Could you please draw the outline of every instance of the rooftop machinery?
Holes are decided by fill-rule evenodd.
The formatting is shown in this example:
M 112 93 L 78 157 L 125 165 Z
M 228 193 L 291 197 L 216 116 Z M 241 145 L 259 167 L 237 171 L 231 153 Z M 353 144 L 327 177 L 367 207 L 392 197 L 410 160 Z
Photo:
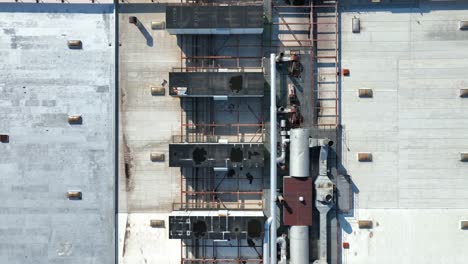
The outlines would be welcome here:
M 276 98 L 276 74 L 277 60 L 275 54 L 271 54 L 270 60 L 271 84 L 271 99 L 270 120 L 271 126 L 270 141 L 272 153 L 270 163 L 270 185 L 271 189 L 270 212 L 272 217 L 267 222 L 265 231 L 264 252 L 264 263 L 286 263 L 286 249 L 284 245 L 286 241 L 283 237 L 277 238 L 277 222 L 275 217 L 277 213 L 277 201 L 283 205 L 283 225 L 289 226 L 290 258 L 289 264 L 309 264 L 309 240 L 309 228 L 312 224 L 313 202 L 313 183 L 311 175 L 311 166 L 310 147 L 320 147 L 318 174 L 315 181 L 315 205 L 320 214 L 320 231 L 319 258 L 313 263 L 322 264 L 327 264 L 327 213 L 333 207 L 334 193 L 334 185 L 328 176 L 328 158 L 329 148 L 334 143 L 328 139 L 311 138 L 311 129 L 298 128 L 286 130 L 285 120 L 281 120 L 280 125 L 281 129 L 280 133 L 281 155 L 277 156 L 276 152 L 278 140 Z M 276 191 L 277 187 L 277 166 L 283 164 L 287 151 L 289 145 L 289 176 L 283 177 L 283 192 L 280 196 Z M 281 259 L 277 261 L 277 243 L 281 245 Z
M 169 144 L 169 167 L 181 167 L 181 201 L 173 204 L 173 211 L 169 219 L 169 239 L 181 239 L 181 263 L 261 263 L 262 229 L 265 219 L 263 212 L 263 168 L 264 164 L 263 131 L 263 112 L 262 105 L 265 82 L 263 70 L 261 49 L 245 46 L 254 40 L 260 40 L 263 29 L 263 6 L 256 4 L 223 5 L 212 3 L 208 4 L 200 2 L 169 5 L 166 9 L 166 19 L 167 31 L 171 34 L 176 35 L 181 49 L 181 68 L 173 68 L 169 75 L 169 94 L 181 100 L 181 122 L 180 131 L 175 131 L 173 143 Z M 250 56 L 239 56 L 246 53 Z

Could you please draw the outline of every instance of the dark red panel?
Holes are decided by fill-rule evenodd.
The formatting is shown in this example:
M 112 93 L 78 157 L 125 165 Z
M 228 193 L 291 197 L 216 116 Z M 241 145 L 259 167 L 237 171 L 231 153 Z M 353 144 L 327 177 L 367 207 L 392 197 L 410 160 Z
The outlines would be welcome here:
M 312 213 L 313 199 L 312 194 L 313 186 L 312 177 L 303 178 L 285 177 L 283 179 L 283 195 L 284 199 L 283 214 L 283 220 L 285 225 L 305 225 L 309 226 L 312 225 Z M 305 199 L 302 203 L 299 199 L 301 196 Z

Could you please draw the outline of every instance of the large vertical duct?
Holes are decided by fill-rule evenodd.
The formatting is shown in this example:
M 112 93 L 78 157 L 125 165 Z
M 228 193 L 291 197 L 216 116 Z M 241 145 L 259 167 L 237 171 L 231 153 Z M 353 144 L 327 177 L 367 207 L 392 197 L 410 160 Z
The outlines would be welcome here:
M 276 264 L 277 260 L 277 243 L 276 245 L 277 237 L 277 210 L 276 205 L 277 193 L 276 195 L 277 187 L 277 162 L 276 164 L 277 155 L 276 151 L 277 147 L 277 129 L 276 90 L 276 66 L 275 55 L 273 52 L 270 56 L 270 82 L 271 87 L 270 102 L 270 214 L 273 219 L 272 220 L 270 228 L 270 249 L 271 263 Z
M 310 131 L 307 129 L 292 129 L 290 132 L 290 176 L 300 178 L 310 177 L 309 168 L 310 161 L 309 144 L 309 137 Z M 290 243 L 290 264 L 309 264 L 309 226 L 291 226 L 289 231 Z M 310 190 L 312 193 L 312 185 Z
M 290 247 L 290 264 L 309 264 L 309 235 L 308 237 L 309 230 L 309 226 L 291 226 L 289 231 Z
M 321 143 L 321 147 L 319 161 L 319 175 L 315 181 L 316 195 L 316 207 L 320 214 L 320 230 L 319 253 L 319 258 L 313 264 L 327 264 L 327 215 L 330 210 L 333 206 L 333 185 L 332 181 L 328 178 L 328 168 L 327 163 L 329 147 L 329 139 L 324 139 Z
M 305 129 L 292 129 L 290 132 L 290 176 L 295 177 L 310 177 L 309 168 L 310 159 L 309 154 L 309 130 Z

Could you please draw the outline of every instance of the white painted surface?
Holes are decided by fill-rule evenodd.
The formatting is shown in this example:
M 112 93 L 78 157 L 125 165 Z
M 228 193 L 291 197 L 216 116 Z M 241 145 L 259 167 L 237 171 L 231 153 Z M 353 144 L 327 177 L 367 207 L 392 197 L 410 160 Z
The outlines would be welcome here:
M 467 5 L 430 9 L 422 0 L 420 9 L 396 9 L 389 5 L 377 11 L 347 12 L 342 13 L 342 67 L 350 69 L 352 75 L 343 78 L 342 87 L 343 161 L 345 169 L 355 183 L 357 191 L 354 196 L 354 217 L 341 222 L 343 242 L 350 242 L 350 250 L 343 249 L 343 264 L 406 263 L 440 264 L 445 263 L 465 264 L 468 258 L 468 233 L 460 229 L 459 220 L 468 217 L 468 164 L 459 161 L 459 153 L 468 149 L 466 113 L 468 109 L 468 101 L 459 97 L 459 89 L 468 86 L 468 31 L 459 31 L 456 23 L 467 16 Z M 351 24 L 353 16 L 361 19 L 361 34 L 351 34 Z M 357 229 L 357 220 L 374 220 L 374 228 L 370 230 Z M 357 93 L 359 88 L 372 88 L 374 93 L 373 98 L 358 98 Z M 373 162 L 357 162 L 357 152 L 370 152 L 373 156 Z
M 464 264 L 468 258 L 468 252 L 465 247 L 468 243 L 468 230 L 460 230 L 460 221 L 468 218 L 468 210 L 448 209 L 366 209 L 356 211 L 356 218 L 339 219 L 343 227 L 342 241 L 350 244 L 350 249 L 343 249 L 343 264 L 368 263 L 393 264 L 397 263 L 406 264 L 422 263 L 427 264 Z M 373 220 L 374 229 L 358 229 L 357 220 Z

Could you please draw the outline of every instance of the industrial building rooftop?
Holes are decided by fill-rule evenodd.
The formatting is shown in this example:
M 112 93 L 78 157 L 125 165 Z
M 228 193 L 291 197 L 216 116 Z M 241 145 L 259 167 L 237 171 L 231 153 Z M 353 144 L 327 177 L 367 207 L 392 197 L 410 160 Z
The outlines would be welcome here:
M 0 170 L 2 205 L 0 209 L 0 263 L 16 264 L 39 263 L 159 264 L 250 263 L 277 264 L 368 264 L 383 263 L 465 264 L 468 257 L 468 147 L 466 111 L 468 107 L 468 2 L 461 0 L 248 0 L 165 0 L 68 0 L 0 0 L 0 52 L 3 62 L 0 68 Z

